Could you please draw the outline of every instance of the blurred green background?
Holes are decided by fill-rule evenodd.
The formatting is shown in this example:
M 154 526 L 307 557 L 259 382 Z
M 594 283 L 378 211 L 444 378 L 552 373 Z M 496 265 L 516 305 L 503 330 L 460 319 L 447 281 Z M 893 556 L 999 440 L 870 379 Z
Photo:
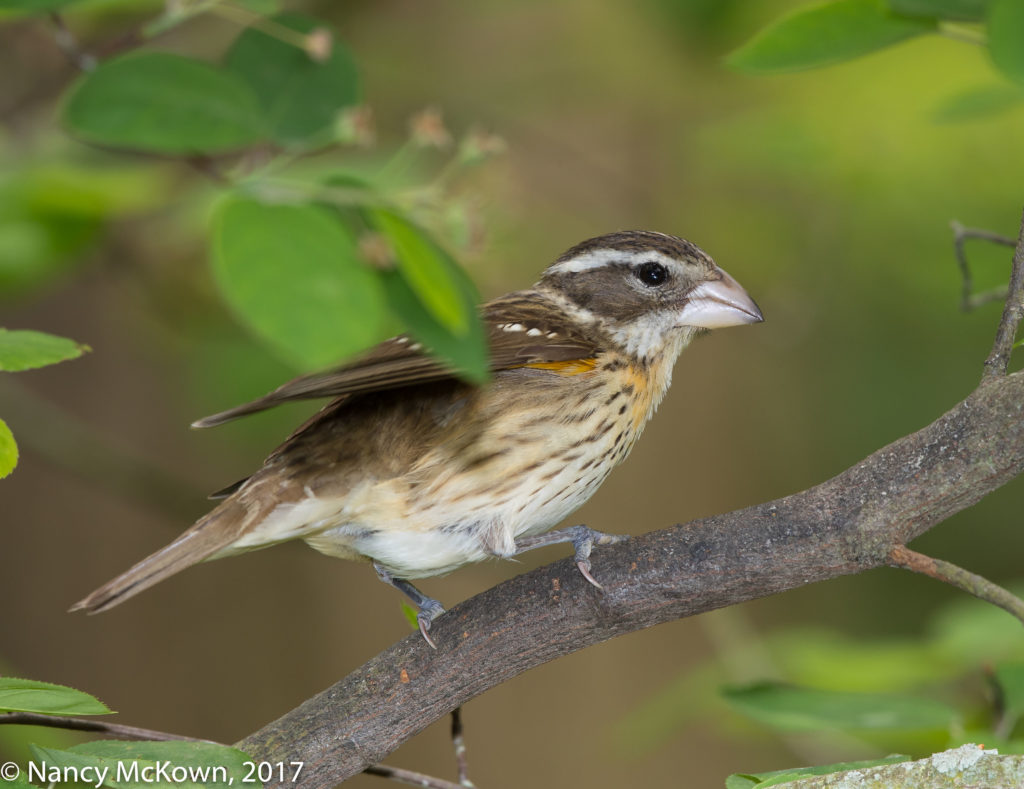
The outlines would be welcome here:
M 725 0 L 381 2 L 288 3 L 327 20 L 356 57 L 384 152 L 403 143 L 409 116 L 432 105 L 457 136 L 476 126 L 504 138 L 508 152 L 480 169 L 464 187 L 466 244 L 455 251 L 486 297 L 527 285 L 561 252 L 583 238 L 619 229 L 650 228 L 681 235 L 701 245 L 757 299 L 768 320 L 763 326 L 713 333 L 683 354 L 671 391 L 643 442 L 575 519 L 602 530 L 637 533 L 786 495 L 818 483 L 941 414 L 975 387 L 999 317 L 999 304 L 962 314 L 949 220 L 1015 235 L 1024 198 L 1024 109 L 969 121 L 943 121 L 941 109 L 960 90 L 1000 83 L 983 49 L 936 35 L 842 65 L 802 74 L 757 78 L 728 71 L 721 58 L 795 2 Z M 194 568 L 106 614 L 89 617 L 64 613 L 72 602 L 174 536 L 206 509 L 205 494 L 246 475 L 311 407 L 298 405 L 213 431 L 189 432 L 189 421 L 262 393 L 295 373 L 235 324 L 212 285 L 205 244 L 214 186 L 201 174 L 175 162 L 98 151 L 70 140 L 54 123 L 58 97 L 76 75 L 43 19 L 0 24 L 0 324 L 69 336 L 94 348 L 80 360 L 0 380 L 0 410 L 21 443 L 22 463 L 0 488 L 0 672 L 77 686 L 100 697 L 128 723 L 231 743 L 339 679 L 408 631 L 396 597 L 367 570 L 291 545 Z M 911 645 L 958 593 L 906 572 L 878 570 L 634 634 L 537 669 L 476 699 L 464 710 L 472 778 L 481 786 L 635 784 L 719 786 L 727 773 L 884 754 L 900 744 L 823 735 L 776 736 L 709 698 L 718 683 L 781 676 L 787 648 L 773 635 L 800 627 L 806 644 L 833 643 L 836 662 L 884 638 Z M 1019 479 L 913 544 L 1005 584 L 1020 576 L 1019 532 L 1024 486 Z M 450 605 L 561 553 L 554 550 L 513 563 L 487 563 L 423 582 L 424 591 Z M 154 10 L 154 3 L 102 1 L 67 15 L 87 48 Z M 239 27 L 206 16 L 170 32 L 160 46 L 215 58 Z M 388 762 L 448 777 L 452 760 L 445 721 L 403 747 Z M 962 679 L 970 698 L 982 698 L 987 637 L 1018 639 L 1013 620 L 999 617 L 974 640 Z M 1002 283 L 1009 269 L 1008 250 L 971 245 L 979 289 Z M 670 699 L 670 730 L 637 711 L 650 699 Z M 899 658 L 888 653 L 888 668 L 850 690 L 888 690 Z M 907 686 L 934 681 L 910 655 Z M 34 742 L 59 736 L 34 729 Z

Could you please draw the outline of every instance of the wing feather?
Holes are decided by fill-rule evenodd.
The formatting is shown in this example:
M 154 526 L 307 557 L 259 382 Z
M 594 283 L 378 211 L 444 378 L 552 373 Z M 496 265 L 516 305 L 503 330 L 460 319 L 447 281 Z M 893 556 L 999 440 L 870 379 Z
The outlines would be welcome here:
M 203 428 L 214 426 L 291 401 L 330 397 L 334 398 L 456 378 L 453 369 L 431 355 L 405 334 L 381 343 L 356 361 L 337 368 L 296 378 L 258 399 L 196 421 L 192 427 Z M 497 371 L 537 363 L 566 361 L 594 357 L 602 350 L 547 298 L 534 290 L 510 294 L 483 306 L 482 317 L 487 328 L 491 371 Z

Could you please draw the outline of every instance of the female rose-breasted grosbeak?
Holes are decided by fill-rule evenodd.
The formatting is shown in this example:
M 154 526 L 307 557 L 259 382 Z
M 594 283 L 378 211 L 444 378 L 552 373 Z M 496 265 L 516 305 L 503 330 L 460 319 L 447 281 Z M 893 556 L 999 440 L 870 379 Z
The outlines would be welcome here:
M 355 362 L 327 372 L 299 377 L 258 400 L 198 421 L 196 427 L 211 426 L 291 400 L 328 397 L 335 398 L 290 436 L 252 476 L 223 491 L 224 501 L 169 545 L 144 560 L 73 606 L 91 612 L 105 610 L 192 564 L 299 538 L 327 555 L 372 562 L 380 578 L 404 592 L 418 606 L 420 630 L 430 644 L 429 623 L 444 610 L 438 602 L 420 593 L 407 579 L 441 574 L 486 557 L 508 557 L 543 544 L 573 542 L 577 566 L 592 584 L 589 557 L 592 546 L 622 539 L 580 526 L 547 532 L 588 500 L 612 470 L 628 454 L 669 387 L 674 360 L 701 330 L 762 321 L 761 312 L 742 287 L 695 245 L 677 237 L 646 231 L 618 232 L 585 241 L 563 254 L 531 289 L 510 293 L 481 307 L 489 335 L 492 380 L 482 387 L 469 386 L 405 335 L 384 342 Z

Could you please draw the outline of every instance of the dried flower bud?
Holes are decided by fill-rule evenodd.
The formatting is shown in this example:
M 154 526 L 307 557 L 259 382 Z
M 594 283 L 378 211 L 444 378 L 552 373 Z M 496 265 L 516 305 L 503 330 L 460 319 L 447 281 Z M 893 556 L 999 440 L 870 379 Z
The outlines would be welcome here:
M 338 142 L 363 147 L 372 147 L 376 140 L 376 135 L 373 111 L 367 104 L 345 108 L 338 113 L 335 123 L 335 138 Z
M 468 165 L 475 165 L 491 157 L 504 154 L 507 150 L 507 143 L 503 138 L 497 135 L 477 129 L 472 129 L 460 143 L 458 156 L 461 163 Z
M 389 271 L 394 269 L 396 264 L 394 254 L 389 240 L 381 234 L 369 232 L 361 236 L 358 243 L 360 254 L 371 266 L 382 271 Z
M 333 37 L 331 32 L 328 28 L 320 27 L 313 30 L 305 37 L 305 50 L 311 59 L 318 63 L 322 63 L 328 60 L 331 55 L 333 47 Z
M 452 136 L 444 125 L 440 111 L 436 108 L 427 108 L 413 116 L 410 122 L 410 134 L 411 140 L 417 147 L 443 149 L 449 147 L 452 142 Z

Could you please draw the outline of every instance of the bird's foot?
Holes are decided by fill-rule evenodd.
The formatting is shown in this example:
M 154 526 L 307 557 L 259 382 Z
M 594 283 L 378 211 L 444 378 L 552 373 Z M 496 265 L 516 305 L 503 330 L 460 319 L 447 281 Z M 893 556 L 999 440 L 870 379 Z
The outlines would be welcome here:
M 445 612 L 445 608 L 436 600 L 425 596 L 423 601 L 419 606 L 419 610 L 416 618 L 421 635 L 430 647 L 437 649 L 436 644 L 430 636 L 429 631 L 433 620 Z
M 544 534 L 523 538 L 517 541 L 515 554 L 518 554 L 535 548 L 562 542 L 571 542 L 574 548 L 574 561 L 582 576 L 596 588 L 603 591 L 603 587 L 594 577 L 591 572 L 590 554 L 595 545 L 609 545 L 629 539 L 626 535 L 613 535 L 594 530 L 585 525 L 578 525 Z
M 416 619 L 421 635 L 430 647 L 437 649 L 436 644 L 429 634 L 432 621 L 444 613 L 445 609 L 440 602 L 424 594 L 408 581 L 394 576 L 384 567 L 375 562 L 373 566 L 380 580 L 399 590 L 409 598 L 418 609 Z

